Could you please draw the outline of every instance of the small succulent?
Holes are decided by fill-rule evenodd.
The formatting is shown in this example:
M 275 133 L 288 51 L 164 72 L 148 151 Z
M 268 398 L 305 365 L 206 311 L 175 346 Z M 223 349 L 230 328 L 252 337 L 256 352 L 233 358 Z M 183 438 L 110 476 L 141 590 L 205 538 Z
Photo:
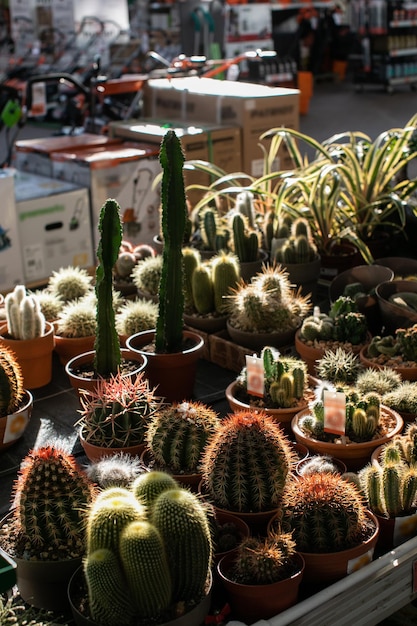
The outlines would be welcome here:
M 382 396 L 382 400 L 383 404 L 394 410 L 402 412 L 410 413 L 417 416 L 417 382 L 411 381 L 404 381 L 399 383 L 396 387 L 391 390 L 386 391 Z
M 38 289 L 33 292 L 36 297 L 39 301 L 41 310 L 44 315 L 46 320 L 50 322 L 56 320 L 58 316 L 64 305 L 64 301 L 58 296 L 53 294 L 46 289 Z
M 323 356 L 317 362 L 316 370 L 319 378 L 335 384 L 351 384 L 355 382 L 362 368 L 359 356 L 338 346 L 335 350 L 330 349 L 325 351 Z
M 47 288 L 52 294 L 57 296 L 65 302 L 83 297 L 92 289 L 92 276 L 90 276 L 86 270 L 77 266 L 68 266 L 52 272 L 47 284 Z
M 364 394 L 374 390 L 382 396 L 396 389 L 400 384 L 402 379 L 399 373 L 388 367 L 384 367 L 380 369 L 368 368 L 363 369 L 358 375 L 355 383 L 355 387 L 359 394 Z M 384 404 L 388 404 L 385 401 Z
M 300 331 L 301 338 L 306 341 L 335 341 L 341 343 L 349 343 L 353 345 L 358 345 L 364 342 L 368 331 L 366 317 L 358 311 L 356 303 L 350 298 L 341 295 L 332 305 L 327 315 L 320 311 L 319 307 L 315 307 L 313 315 L 306 317 L 303 321 Z
M 153 257 L 148 257 L 138 262 L 132 271 L 132 280 L 136 288 L 148 295 L 157 296 L 158 294 L 159 285 L 162 271 L 162 255 L 157 255 Z
M 56 320 L 56 331 L 58 335 L 65 337 L 71 338 L 87 337 L 95 335 L 96 331 L 96 311 L 89 298 L 83 298 L 81 299 L 68 301 L 62 308 Z
M 149 300 L 141 299 L 135 300 L 128 300 L 120 307 L 115 316 L 116 328 L 119 335 L 123 335 L 130 336 L 139 332 L 155 328 L 157 319 L 158 309 L 157 304 Z
M 109 448 L 117 448 L 135 445 L 143 443 L 148 421 L 160 406 L 161 400 L 156 396 L 143 372 L 140 372 L 135 379 L 123 376 L 119 373 L 108 378 L 100 380 L 95 391 L 84 391 L 80 397 L 81 407 L 80 412 L 81 416 L 76 425 L 81 427 L 85 439 L 94 444 Z

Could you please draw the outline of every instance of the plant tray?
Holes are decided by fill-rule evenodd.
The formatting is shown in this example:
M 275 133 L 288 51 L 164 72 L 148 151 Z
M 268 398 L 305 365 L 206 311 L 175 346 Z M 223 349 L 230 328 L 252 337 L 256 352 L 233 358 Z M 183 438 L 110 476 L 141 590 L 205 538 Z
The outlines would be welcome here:
M 17 567 L 16 562 L 12 559 L 0 548 L 0 593 L 3 593 L 11 589 L 16 583 L 16 571 Z
M 246 355 L 253 355 L 253 350 L 239 345 L 233 342 L 230 338 L 226 330 L 214 333 L 209 336 L 209 342 L 210 350 L 209 361 L 223 368 L 237 372 L 239 373 L 246 364 Z

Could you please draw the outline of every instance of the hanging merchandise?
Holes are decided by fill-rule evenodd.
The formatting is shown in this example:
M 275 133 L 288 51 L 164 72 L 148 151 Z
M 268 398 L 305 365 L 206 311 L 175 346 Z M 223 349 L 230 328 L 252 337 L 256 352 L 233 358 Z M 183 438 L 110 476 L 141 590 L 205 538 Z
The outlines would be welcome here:
M 225 7 L 224 2 L 217 0 L 186 0 L 179 4 L 180 20 L 181 40 L 182 52 L 187 55 L 202 55 L 208 58 L 218 58 L 223 54 L 224 46 L 224 35 Z

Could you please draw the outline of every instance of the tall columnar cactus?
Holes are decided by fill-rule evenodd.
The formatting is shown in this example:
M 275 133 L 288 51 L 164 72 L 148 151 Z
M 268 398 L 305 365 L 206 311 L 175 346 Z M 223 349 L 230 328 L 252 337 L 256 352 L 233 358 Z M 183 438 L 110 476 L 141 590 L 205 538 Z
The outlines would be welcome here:
M 220 314 L 226 313 L 228 308 L 227 297 L 231 295 L 232 289 L 236 287 L 240 278 L 240 266 L 238 258 L 234 254 L 222 252 L 211 260 L 212 278 L 214 290 L 214 303 L 215 311 Z
M 95 354 L 94 365 L 96 373 L 100 376 L 105 377 L 116 374 L 121 362 L 121 352 L 119 339 L 115 323 L 115 313 L 113 305 L 113 268 L 117 260 L 122 238 L 122 228 L 120 214 L 120 207 L 116 200 L 108 199 L 101 208 L 99 223 L 100 240 L 97 251 L 98 263 L 96 270 L 95 292 L 97 300 L 96 309 L 96 317 L 97 323 L 95 345 Z
M 86 475 L 78 466 L 73 456 L 55 447 L 49 446 L 30 451 L 23 461 L 14 489 L 15 512 L 28 547 L 28 552 L 45 552 L 48 556 L 48 560 L 57 559 L 64 546 L 75 556 L 80 556 L 84 550 L 83 534 L 86 509 L 93 497 L 93 489 Z
M 12 292 L 8 293 L 5 297 L 5 310 L 7 326 L 9 335 L 15 339 L 31 339 L 41 336 L 45 333 L 45 317 L 41 310 L 40 303 L 35 294 L 27 294 L 24 285 L 17 285 Z
M 146 436 L 147 444 L 157 464 L 168 467 L 176 474 L 182 471 L 191 472 L 197 472 L 202 453 L 210 436 L 214 433 L 219 426 L 220 422 L 218 417 L 214 410 L 200 402 L 185 401 L 181 403 L 175 403 L 155 413 L 149 420 Z
M 247 190 L 244 190 L 236 195 L 236 209 L 239 213 L 245 217 L 250 228 L 253 229 L 255 228 L 256 224 L 255 225 L 256 213 L 254 203 L 254 197 L 253 193 Z
M 210 439 L 203 453 L 201 467 L 204 487 L 216 506 L 232 511 L 255 512 L 270 510 L 279 506 L 285 486 L 292 458 L 292 453 L 288 440 L 279 426 L 269 417 L 261 412 L 242 411 L 226 417 L 222 421 L 218 429 Z
M 292 532 L 298 550 L 302 552 L 317 553 L 329 553 L 349 548 L 361 542 L 366 528 L 366 510 L 360 492 L 352 483 L 342 480 L 337 474 L 327 473 L 311 473 L 290 482 L 284 493 L 280 514 L 280 522 L 284 530 Z
M 4 417 L 15 411 L 19 406 L 24 395 L 23 380 L 20 366 L 11 350 L 6 347 L 2 347 L 0 354 L 0 416 Z
M 234 252 L 241 262 L 248 262 L 257 260 L 259 248 L 259 238 L 257 232 L 254 230 L 249 230 L 246 226 L 244 217 L 239 213 L 235 213 L 232 218 L 233 244 Z
M 163 172 L 161 187 L 161 202 L 162 210 L 161 219 L 162 235 L 164 243 L 163 252 L 163 264 L 159 289 L 158 316 L 156 328 L 155 345 L 156 352 L 161 353 L 165 352 L 173 353 L 181 351 L 183 332 L 184 292 L 184 282 L 182 248 L 188 215 L 184 188 L 183 165 L 185 160 L 180 141 L 173 130 L 168 130 L 163 139 L 160 150 L 160 161 Z

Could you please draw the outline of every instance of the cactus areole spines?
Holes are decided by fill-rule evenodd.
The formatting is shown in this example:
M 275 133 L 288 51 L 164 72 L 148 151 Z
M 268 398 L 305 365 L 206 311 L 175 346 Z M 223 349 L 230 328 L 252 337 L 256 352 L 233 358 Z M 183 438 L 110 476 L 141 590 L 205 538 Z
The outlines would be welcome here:
M 184 281 L 182 247 L 187 219 L 187 210 L 183 174 L 183 165 L 185 160 L 180 141 L 173 130 L 168 130 L 163 139 L 161 145 L 159 158 L 163 172 L 161 187 L 161 225 L 164 244 L 163 253 L 163 265 L 159 288 L 159 307 L 155 341 L 155 349 L 157 353 L 174 353 L 182 350 L 184 298 L 183 279 Z
M 97 299 L 96 317 L 97 323 L 97 332 L 95 342 L 95 369 L 97 374 L 104 377 L 117 373 L 121 360 L 121 353 L 119 339 L 115 324 L 115 315 L 113 305 L 113 268 L 117 260 L 122 238 L 122 228 L 120 216 L 120 207 L 117 201 L 113 199 L 107 199 L 101 210 L 99 224 L 100 239 L 97 251 L 98 263 L 96 270 L 96 276 L 95 291 Z

